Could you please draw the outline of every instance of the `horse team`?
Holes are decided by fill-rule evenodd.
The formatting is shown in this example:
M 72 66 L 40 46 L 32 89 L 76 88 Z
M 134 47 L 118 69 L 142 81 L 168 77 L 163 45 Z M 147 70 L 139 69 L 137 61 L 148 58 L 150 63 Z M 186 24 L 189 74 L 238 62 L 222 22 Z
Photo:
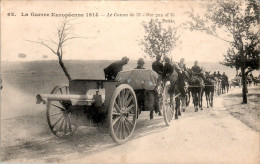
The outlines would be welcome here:
M 228 92 L 229 85 L 228 81 L 228 77 L 223 72 L 223 75 L 217 74 L 203 71 L 198 65 L 198 61 L 194 61 L 194 66 L 190 69 L 186 68 L 183 57 L 179 63 L 172 62 L 168 57 L 164 57 L 164 65 L 161 61 L 161 56 L 157 56 L 156 61 L 152 63 L 152 69 L 159 75 L 159 79 L 161 80 L 163 85 L 168 81 L 170 81 L 170 86 L 168 92 L 170 95 L 170 102 L 173 106 L 175 103 L 175 119 L 178 119 L 178 116 L 181 115 L 181 109 L 184 113 L 186 108 L 190 103 L 191 95 L 196 113 L 199 109 L 203 109 L 202 105 L 204 92 L 206 97 L 207 104 L 207 108 L 213 107 L 213 103 L 214 95 L 218 96 L 222 93 Z M 128 63 L 129 58 L 123 57 L 121 61 L 117 61 L 111 64 L 106 68 L 104 70 L 106 80 L 114 80 L 117 75 L 122 69 L 122 67 Z M 145 63 L 143 58 L 140 58 L 137 63 L 137 67 L 134 69 L 145 69 L 144 66 Z M 150 119 L 153 119 L 153 110 L 150 114 Z M 161 114 L 159 111 L 159 115 Z

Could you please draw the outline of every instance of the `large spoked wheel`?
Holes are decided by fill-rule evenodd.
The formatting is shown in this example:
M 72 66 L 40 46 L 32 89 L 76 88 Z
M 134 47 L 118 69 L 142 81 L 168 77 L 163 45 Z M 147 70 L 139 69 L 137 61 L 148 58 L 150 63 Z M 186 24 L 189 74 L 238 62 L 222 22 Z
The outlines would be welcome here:
M 170 87 L 170 83 L 168 80 L 165 84 L 164 88 L 163 97 L 163 110 L 164 120 L 167 126 L 171 126 L 170 125 L 173 119 L 174 113 L 175 104 L 175 100 L 173 97 L 172 104 L 170 102 L 170 93 L 169 95 L 168 91 Z
M 130 138 L 134 131 L 136 125 L 137 113 L 137 101 L 135 93 L 131 86 L 127 84 L 123 84 L 116 88 L 116 89 L 112 96 L 110 103 L 108 116 L 109 120 L 109 124 L 110 134 L 114 142 L 121 144 L 125 142 Z
M 68 101 L 47 101 L 47 107 L 46 111 L 47 119 L 48 124 L 53 134 L 61 138 L 65 138 L 72 135 L 77 129 L 78 125 L 77 127 L 76 123 L 72 122 L 71 117 L 71 108 L 70 110 L 71 103 Z M 57 86 L 52 90 L 51 94 L 69 94 L 69 90 L 68 86 Z

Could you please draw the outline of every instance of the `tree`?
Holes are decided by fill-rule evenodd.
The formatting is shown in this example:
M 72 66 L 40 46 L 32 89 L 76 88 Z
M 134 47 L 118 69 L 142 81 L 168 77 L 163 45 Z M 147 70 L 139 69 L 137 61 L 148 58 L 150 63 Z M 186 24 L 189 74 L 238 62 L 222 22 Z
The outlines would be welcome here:
M 85 38 L 76 36 L 71 32 L 72 28 L 72 24 L 69 22 L 72 20 L 65 19 L 57 29 L 57 41 L 50 39 L 47 40 L 41 39 L 38 41 L 33 41 L 27 40 L 27 41 L 41 44 L 42 45 L 49 49 L 54 54 L 58 57 L 59 64 L 61 67 L 68 80 L 71 81 L 71 77 L 67 69 L 64 64 L 63 59 L 63 51 L 64 47 L 69 40 L 77 38 Z M 57 48 L 52 48 L 52 47 L 56 47 Z
M 247 75 L 254 70 L 259 68 L 259 16 L 260 6 L 258 1 L 250 0 L 237 1 L 223 0 L 219 0 L 208 4 L 204 17 L 200 17 L 200 15 L 196 15 L 193 11 L 188 13 L 191 19 L 188 23 L 190 30 L 198 30 L 220 39 L 230 44 L 230 46 L 227 52 L 224 56 L 224 61 L 220 63 L 227 66 L 233 68 L 240 69 L 242 74 L 242 83 L 243 103 L 247 103 Z M 223 37 L 223 30 L 225 35 Z
M 143 39 L 141 40 L 140 45 L 142 45 L 144 49 L 143 49 L 146 54 L 151 58 L 155 58 L 158 55 L 162 57 L 164 57 L 168 55 L 172 50 L 175 45 L 176 47 L 176 43 L 178 39 L 177 34 L 177 28 L 174 28 L 170 26 L 169 25 L 167 30 L 162 27 L 161 22 L 160 23 L 157 19 L 156 21 L 152 19 L 148 22 L 150 23 L 144 23 L 142 24 L 145 30 L 145 35 Z

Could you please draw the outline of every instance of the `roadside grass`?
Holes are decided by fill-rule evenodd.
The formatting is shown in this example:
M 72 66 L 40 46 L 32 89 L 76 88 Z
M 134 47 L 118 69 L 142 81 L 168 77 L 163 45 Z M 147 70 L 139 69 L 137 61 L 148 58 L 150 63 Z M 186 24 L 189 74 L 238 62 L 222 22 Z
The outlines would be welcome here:
M 225 108 L 229 111 L 231 115 L 238 119 L 254 130 L 258 132 L 260 132 L 260 88 L 258 85 L 257 87 L 253 86 L 254 87 L 248 87 L 248 103 L 246 104 L 242 104 L 242 93 L 241 88 L 232 88 L 231 92 L 229 94 L 223 95 L 223 104 Z

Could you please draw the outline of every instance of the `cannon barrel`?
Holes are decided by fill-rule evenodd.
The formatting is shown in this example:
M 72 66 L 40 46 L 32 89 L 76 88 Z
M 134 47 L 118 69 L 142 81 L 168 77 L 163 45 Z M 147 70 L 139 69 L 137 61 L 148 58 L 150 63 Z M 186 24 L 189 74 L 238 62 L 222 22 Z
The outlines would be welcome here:
M 87 95 L 77 95 L 69 94 L 65 95 L 57 94 L 39 94 L 36 96 L 37 102 L 35 103 L 40 104 L 42 101 L 45 105 L 47 99 L 47 101 L 72 101 L 76 102 L 80 101 L 91 102 L 95 101 L 93 100 L 93 96 Z

